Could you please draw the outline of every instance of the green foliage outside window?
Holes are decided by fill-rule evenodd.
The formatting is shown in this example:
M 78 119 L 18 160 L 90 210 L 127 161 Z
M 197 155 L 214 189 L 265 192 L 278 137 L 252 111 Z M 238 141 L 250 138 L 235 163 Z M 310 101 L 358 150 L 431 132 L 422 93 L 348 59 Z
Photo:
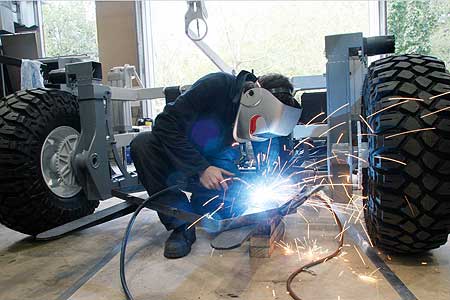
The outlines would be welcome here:
M 443 60 L 450 66 L 450 0 L 433 0 L 429 1 L 417 0 L 394 0 L 388 2 L 388 32 L 395 35 L 396 41 L 396 53 L 413 53 L 433 55 Z
M 98 60 L 97 32 L 95 14 L 95 2 L 91 1 L 47 1 L 42 3 L 44 41 L 46 56 L 54 56 L 77 55 L 88 54 L 93 58 Z

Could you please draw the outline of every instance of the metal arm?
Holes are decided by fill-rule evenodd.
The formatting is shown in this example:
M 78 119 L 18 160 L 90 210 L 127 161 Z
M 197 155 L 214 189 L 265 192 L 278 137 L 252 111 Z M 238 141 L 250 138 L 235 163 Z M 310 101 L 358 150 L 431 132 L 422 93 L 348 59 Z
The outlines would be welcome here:
M 192 0 L 187 1 L 188 6 L 188 10 L 185 15 L 185 33 L 191 40 L 196 41 L 201 41 L 207 34 L 208 30 L 208 26 L 206 22 L 207 14 L 206 8 L 203 0 L 198 1 Z M 195 20 L 197 27 L 197 34 L 189 29 L 189 25 Z M 205 31 L 202 35 L 200 32 L 200 23 L 203 23 L 205 27 Z

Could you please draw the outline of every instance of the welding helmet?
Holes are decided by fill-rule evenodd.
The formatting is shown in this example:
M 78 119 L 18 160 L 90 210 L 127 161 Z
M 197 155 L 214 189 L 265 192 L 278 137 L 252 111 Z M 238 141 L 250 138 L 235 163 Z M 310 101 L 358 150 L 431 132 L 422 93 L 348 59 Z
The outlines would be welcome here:
M 285 88 L 276 88 L 268 90 L 257 86 L 242 93 L 240 98 L 240 102 L 237 115 L 234 126 L 233 133 L 234 138 L 237 142 L 242 143 L 248 141 L 262 142 L 267 140 L 272 137 L 285 136 L 289 135 L 297 124 L 302 110 L 297 101 L 293 98 L 291 89 Z M 285 104 L 273 95 L 283 93 L 291 95 L 291 103 Z

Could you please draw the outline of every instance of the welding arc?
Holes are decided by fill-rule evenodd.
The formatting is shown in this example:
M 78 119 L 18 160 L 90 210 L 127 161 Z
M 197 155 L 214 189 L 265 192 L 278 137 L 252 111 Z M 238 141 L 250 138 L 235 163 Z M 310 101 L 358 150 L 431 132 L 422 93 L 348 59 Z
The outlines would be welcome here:
M 342 224 L 339 218 L 336 213 L 328 202 L 321 197 L 320 198 L 328 209 L 332 214 L 338 226 L 339 232 L 343 232 L 340 236 L 338 248 L 331 254 L 317 260 L 311 262 L 302 266 L 296 270 L 291 274 L 287 280 L 286 285 L 287 290 L 289 294 L 293 299 L 298 300 L 302 300 L 293 290 L 291 286 L 292 282 L 296 277 L 298 275 L 303 272 L 307 272 L 308 269 L 312 267 L 325 262 L 335 257 L 340 253 L 343 246 L 344 237 Z
M 134 300 L 130 290 L 129 289 L 126 281 L 125 272 L 125 259 L 126 249 L 131 230 L 137 217 L 140 212 L 146 205 L 150 201 L 158 197 L 167 192 L 176 189 L 178 189 L 182 186 L 178 184 L 176 185 L 170 186 L 160 191 L 155 193 L 141 203 L 133 214 L 128 224 L 122 241 L 120 257 L 120 278 L 122 287 L 127 299 L 130 300 Z

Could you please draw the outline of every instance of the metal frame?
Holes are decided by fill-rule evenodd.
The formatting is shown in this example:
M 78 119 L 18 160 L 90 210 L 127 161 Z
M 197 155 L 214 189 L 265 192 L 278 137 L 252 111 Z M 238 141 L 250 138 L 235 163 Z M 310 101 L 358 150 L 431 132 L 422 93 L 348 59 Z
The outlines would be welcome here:
M 353 163 L 352 158 L 346 154 L 353 154 L 353 124 L 359 114 L 361 105 L 360 100 L 360 94 L 366 68 L 364 49 L 364 39 L 362 33 L 353 33 L 351 34 L 334 35 L 325 37 L 325 51 L 327 59 L 326 69 L 328 125 L 329 128 L 340 128 L 337 130 L 330 130 L 327 135 L 327 154 L 329 158 L 337 154 L 337 159 L 328 160 L 328 174 L 337 179 L 341 175 L 345 175 L 352 174 Z M 339 138 L 342 132 L 343 136 Z M 339 143 L 336 142 L 340 139 Z
M 154 52 L 153 37 L 151 17 L 151 1 L 136 1 L 136 7 L 137 33 L 139 65 L 140 78 L 143 80 L 144 86 L 149 87 L 153 87 L 154 85 L 155 74 L 154 65 Z M 150 100 L 145 100 L 140 103 L 143 118 L 154 117 L 152 104 Z

